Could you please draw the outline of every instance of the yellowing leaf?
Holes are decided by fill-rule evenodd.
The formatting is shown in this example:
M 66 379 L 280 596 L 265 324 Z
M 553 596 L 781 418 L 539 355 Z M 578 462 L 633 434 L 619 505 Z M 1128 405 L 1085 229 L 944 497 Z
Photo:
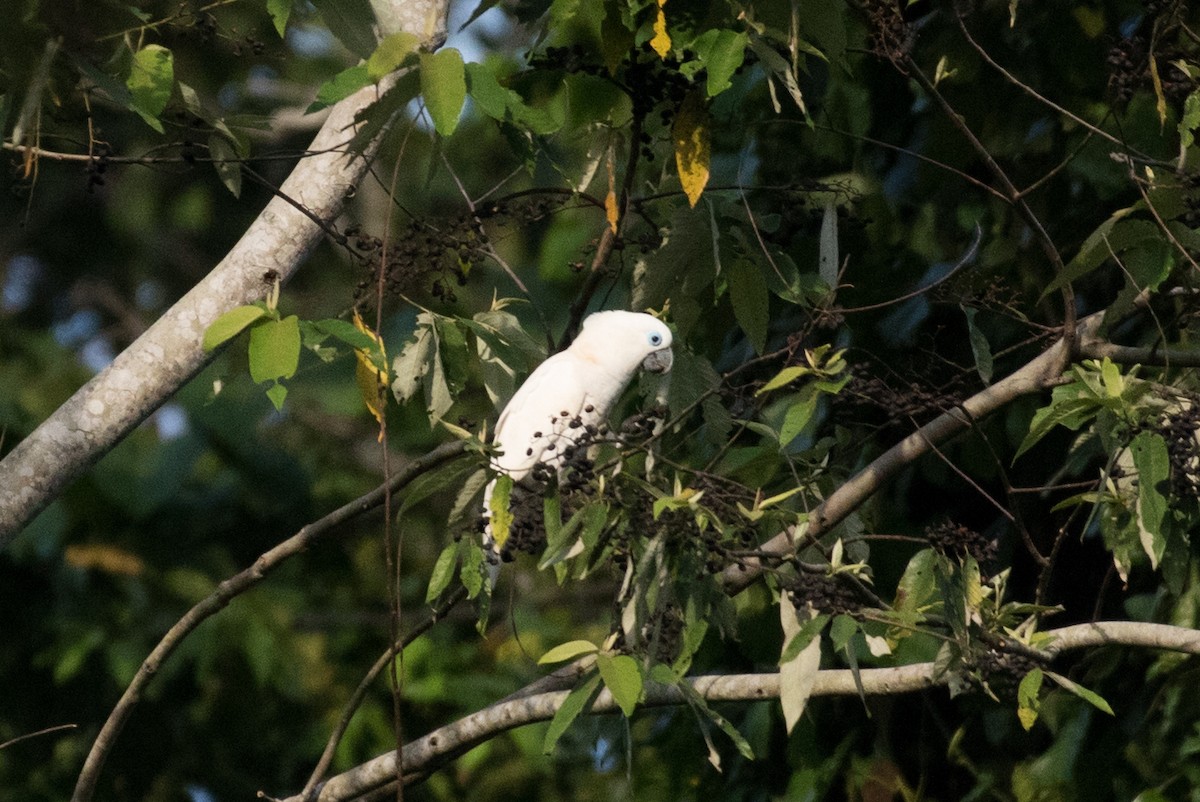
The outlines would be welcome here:
M 384 390 L 389 382 L 386 370 L 380 368 L 373 359 L 371 353 L 363 349 L 356 349 L 356 379 L 364 404 L 379 424 L 383 425 L 384 405 Z M 367 326 L 356 308 L 353 317 L 353 323 L 358 330 L 371 337 L 379 348 L 380 363 L 386 365 L 386 354 L 381 337 Z M 379 434 L 379 440 L 382 441 L 383 433 L 382 428 Z
M 665 15 L 663 8 L 667 0 L 658 0 L 657 14 L 653 28 L 655 35 L 650 41 L 650 45 L 661 58 L 665 59 L 670 52 L 672 44 L 670 37 L 667 31 Z
M 699 92 L 693 91 L 686 97 L 677 113 L 672 132 L 677 167 L 682 187 L 692 207 L 696 205 L 708 181 L 711 152 L 710 134 L 707 111 L 704 99 Z
M 613 233 L 616 234 L 618 229 L 619 215 L 616 193 L 609 189 L 605 199 L 605 206 L 606 218 Z

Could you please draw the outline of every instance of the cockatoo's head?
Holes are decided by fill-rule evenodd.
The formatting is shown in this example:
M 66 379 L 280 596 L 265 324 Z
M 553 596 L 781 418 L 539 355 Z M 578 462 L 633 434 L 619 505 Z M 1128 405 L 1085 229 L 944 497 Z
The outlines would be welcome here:
M 664 373 L 670 370 L 673 362 L 671 330 L 662 322 L 650 314 L 621 311 L 606 311 L 592 314 L 584 320 L 581 332 L 571 348 L 588 354 L 595 362 L 614 365 L 621 373 L 632 374 L 640 367 L 651 372 Z

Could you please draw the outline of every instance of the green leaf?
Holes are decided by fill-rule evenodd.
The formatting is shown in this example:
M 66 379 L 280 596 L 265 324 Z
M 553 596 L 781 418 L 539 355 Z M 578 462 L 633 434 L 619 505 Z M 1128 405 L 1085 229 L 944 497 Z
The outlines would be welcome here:
M 248 327 L 268 314 L 263 307 L 254 304 L 236 307 L 221 315 L 206 329 L 203 340 L 203 347 L 205 351 L 211 351 L 235 336 Z
M 851 616 L 843 614 L 835 616 L 830 628 L 830 639 L 835 651 L 842 651 L 859 628 L 858 622 Z
M 1178 132 L 1180 139 L 1180 154 L 1178 168 L 1181 172 L 1184 168 L 1186 153 L 1195 141 L 1195 132 L 1200 126 L 1200 90 L 1195 90 L 1184 100 L 1183 111 L 1178 124 Z
M 281 411 L 288 392 L 286 386 L 277 382 L 266 390 L 266 395 L 277 411 Z
M 330 31 L 349 50 L 360 58 L 368 58 L 375 48 L 376 42 L 374 30 L 376 19 L 369 0 L 311 0 L 321 15 Z
M 1030 429 L 1014 456 L 1014 461 L 1043 438 L 1058 425 L 1062 425 L 1072 430 L 1077 430 L 1085 423 L 1094 418 L 1101 408 L 1096 401 L 1086 398 L 1073 398 L 1065 400 L 1053 400 L 1051 404 L 1038 410 L 1031 421 Z M 1056 388 L 1057 391 L 1065 388 Z
M 460 573 L 460 578 L 467 590 L 469 599 L 476 599 L 479 595 L 484 586 L 484 575 L 483 568 L 485 559 L 484 554 L 484 548 L 475 540 L 468 542 L 462 554 Z
M 1031 729 L 1038 716 L 1040 708 L 1040 690 L 1043 683 L 1044 676 L 1041 668 L 1034 668 L 1026 674 L 1019 684 L 1017 693 L 1018 711 L 1018 717 L 1023 728 L 1027 731 Z
M 1158 568 L 1167 544 L 1167 537 L 1164 531 L 1164 523 L 1168 509 L 1168 502 L 1161 489 L 1170 477 L 1170 457 L 1166 443 L 1160 434 L 1150 431 L 1143 431 L 1136 436 L 1129 446 L 1138 475 L 1138 493 L 1136 505 L 1137 524 L 1141 543 L 1150 559 L 1152 568 Z
M 710 98 L 731 87 L 731 79 L 737 69 L 742 65 L 748 40 L 747 34 L 726 29 L 710 29 L 695 40 L 692 47 L 696 52 L 707 73 L 706 93 Z
M 286 28 L 292 9 L 293 0 L 267 0 L 267 10 L 273 22 L 275 28 L 278 34 L 282 39 L 285 36 Z
M 465 66 L 465 74 L 469 94 L 483 113 L 494 119 L 505 120 L 511 91 L 501 85 L 491 70 L 482 64 L 468 62 Z
M 755 397 L 759 396 L 785 386 L 795 380 L 812 372 L 812 369 L 806 366 L 795 365 L 783 368 L 780 372 L 755 392 Z
M 152 44 L 141 49 L 133 56 L 131 72 L 126 84 L 131 97 L 131 108 L 141 116 L 146 123 L 159 133 L 164 131 L 162 124 L 158 118 L 171 97 L 174 83 L 173 55 L 170 50 L 160 45 Z
M 959 305 L 967 319 L 969 340 L 975 361 L 977 372 L 985 385 L 990 385 L 993 374 L 993 356 L 990 346 L 986 337 L 976 324 L 975 320 L 978 310 L 964 305 Z
M 728 285 L 730 297 L 736 319 L 759 355 L 764 352 L 768 333 L 769 317 L 769 299 L 767 285 L 760 268 L 748 259 L 738 257 L 729 267 Z
M 831 290 L 836 290 L 838 282 L 840 264 L 837 217 L 837 208 L 832 197 L 827 200 L 823 213 L 819 241 L 818 272 L 819 276 Z
M 321 86 L 318 90 L 315 103 L 308 109 L 311 111 L 334 104 L 372 83 L 368 68 L 364 63 L 343 70 Z
M 431 574 L 425 602 L 430 603 L 437 599 L 449 585 L 454 575 L 458 554 L 460 550 L 460 543 L 451 541 L 440 553 Z
M 786 448 L 805 428 L 811 421 L 816 410 L 819 395 L 813 388 L 806 388 L 797 395 L 796 399 L 786 411 L 779 435 L 780 448 Z
M 588 640 L 574 640 L 559 645 L 548 650 L 538 661 L 538 665 L 544 665 L 572 660 L 585 655 L 597 653 L 600 648 Z
M 393 393 L 398 401 L 403 402 L 413 397 L 422 385 L 423 377 L 431 370 L 436 344 L 431 324 L 422 319 L 426 316 L 422 313 L 413 339 L 407 342 L 398 356 L 393 360 L 392 373 L 395 377 L 392 386 Z
M 319 331 L 330 336 L 334 337 L 352 348 L 369 352 L 378 351 L 378 344 L 371 335 L 355 326 L 352 322 L 336 318 L 329 318 L 311 322 L 312 326 Z
M 543 753 L 548 754 L 552 753 L 558 740 L 574 720 L 592 704 L 599 693 L 601 685 L 601 678 L 598 673 L 589 677 L 574 688 L 567 696 L 556 712 L 548 728 L 543 744 Z
M 221 181 L 235 198 L 239 198 L 242 185 L 242 175 L 241 164 L 233 147 L 224 136 L 215 133 L 209 136 L 208 144 L 214 167 Z
M 490 521 L 492 535 L 496 550 L 502 548 L 508 538 L 513 518 L 510 506 L 510 500 L 513 483 L 512 477 L 506 474 L 501 474 L 496 478 L 488 504 L 491 516 Z
M 420 44 L 418 37 L 408 32 L 398 32 L 388 36 L 381 41 L 369 58 L 366 65 L 369 77 L 373 81 L 377 81 L 389 74 L 404 64 L 411 56 L 415 54 Z
M 291 377 L 297 369 L 301 347 L 301 338 L 298 318 L 293 315 L 279 320 L 267 320 L 257 324 L 250 330 L 249 357 L 249 366 L 252 379 L 257 383 Z
M 755 760 L 754 750 L 733 724 L 707 705 L 707 701 L 686 681 L 680 681 L 677 685 L 687 698 L 690 704 L 705 715 L 723 731 L 731 739 L 741 755 L 748 760 Z
M 637 661 L 629 655 L 621 654 L 613 656 L 599 652 L 596 657 L 600 675 L 604 683 L 627 718 L 632 715 L 642 695 L 644 683 Z
M 1094 692 L 1057 673 L 1050 671 L 1044 671 L 1045 675 L 1068 691 L 1091 704 L 1098 709 L 1110 715 L 1115 715 L 1109 704 L 1100 696 Z
M 437 133 L 445 137 L 450 136 L 456 128 L 462 111 L 466 96 L 465 68 L 460 52 L 453 48 L 445 48 L 432 54 L 424 53 L 420 54 L 420 78 L 421 92 Z
M 786 645 L 781 654 L 779 664 L 783 665 L 795 659 L 812 641 L 818 637 L 831 617 L 826 614 L 818 614 L 805 623 Z

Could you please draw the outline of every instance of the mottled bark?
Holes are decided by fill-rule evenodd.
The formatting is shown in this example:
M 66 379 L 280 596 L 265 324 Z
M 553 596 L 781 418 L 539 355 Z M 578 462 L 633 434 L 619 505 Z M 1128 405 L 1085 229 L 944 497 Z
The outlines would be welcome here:
M 356 116 L 376 99 L 381 89 L 371 86 L 336 104 L 310 146 L 311 155 L 301 159 L 281 188 L 282 194 L 303 206 L 307 214 L 282 197 L 273 198 L 234 247 L 214 269 L 108 366 L 97 374 L 0 462 L 0 549 L 4 547 L 74 479 L 82 474 L 204 367 L 213 356 L 202 349 L 202 337 L 207 326 L 226 310 L 264 298 L 270 286 L 263 278 L 268 271 L 277 271 L 284 281 L 294 274 L 324 233 L 314 218 L 328 224 L 341 212 L 348 190 L 361 179 L 378 145 L 376 141 L 357 153 L 349 151 Z M 412 31 L 432 44 L 444 38 L 448 0 L 374 0 L 382 32 L 389 33 L 410 22 L 418 28 Z

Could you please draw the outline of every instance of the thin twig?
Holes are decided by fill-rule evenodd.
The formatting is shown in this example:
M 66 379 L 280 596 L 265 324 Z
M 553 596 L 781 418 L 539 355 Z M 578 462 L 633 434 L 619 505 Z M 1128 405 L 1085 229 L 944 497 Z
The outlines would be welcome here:
M 114 747 L 123 727 L 139 702 L 143 692 L 165 661 L 191 632 L 204 621 L 226 607 L 233 599 L 256 585 L 281 564 L 337 530 L 340 525 L 382 505 L 386 494 L 398 491 L 417 477 L 465 453 L 465 444 L 459 441 L 442 445 L 410 463 L 387 484 L 383 485 L 302 528 L 294 535 L 258 557 L 251 566 L 221 582 L 215 591 L 192 607 L 162 638 L 142 664 L 99 732 L 82 769 L 72 796 L 72 802 L 90 802 L 106 758 Z

